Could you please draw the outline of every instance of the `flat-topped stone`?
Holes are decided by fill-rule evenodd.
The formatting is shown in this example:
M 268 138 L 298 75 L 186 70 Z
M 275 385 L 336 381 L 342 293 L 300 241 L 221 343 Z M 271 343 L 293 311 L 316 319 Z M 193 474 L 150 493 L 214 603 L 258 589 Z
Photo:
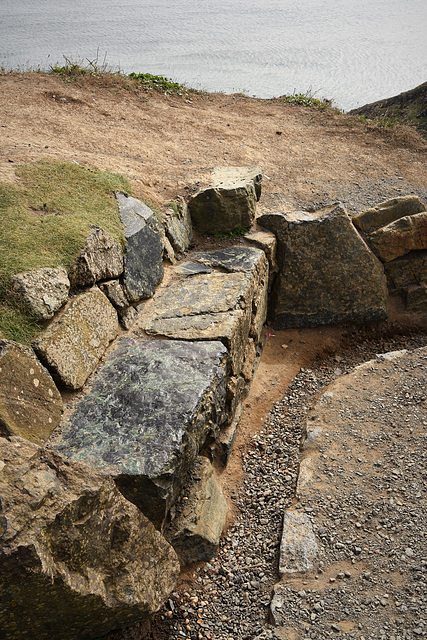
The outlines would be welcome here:
M 192 261 L 214 267 L 219 267 L 231 272 L 243 272 L 254 271 L 262 260 L 262 251 L 256 248 L 244 246 L 233 246 L 217 249 L 194 252 L 191 256 Z
M 163 228 L 155 214 L 148 206 L 134 198 L 125 194 L 117 192 L 116 197 L 127 243 L 124 265 L 123 284 L 125 292 L 130 302 L 135 302 L 141 299 L 151 297 L 163 277 L 163 252 L 164 244 L 162 238 L 164 234 Z
M 19 436 L 37 444 L 41 444 L 46 441 L 60 422 L 63 406 L 62 398 L 47 370 L 42 366 L 32 350 L 15 342 L 0 339 L 0 432 L 8 436 Z
M 353 223 L 364 233 L 369 233 L 379 228 L 387 225 L 401 218 L 422 212 L 426 210 L 425 206 L 416 195 L 409 195 L 390 199 L 383 202 L 379 203 L 373 207 L 358 213 L 352 219 Z
M 409 216 L 405 216 L 374 232 L 368 235 L 368 239 L 380 259 L 384 262 L 389 262 L 410 252 L 427 249 L 427 212 L 422 212 Z
M 115 350 L 95 376 L 91 388 L 78 404 L 66 423 L 62 432 L 53 440 L 53 446 L 66 457 L 83 462 L 113 476 L 125 497 L 138 506 L 157 527 L 161 527 L 167 513 L 176 498 L 184 478 L 207 438 L 216 434 L 224 418 L 228 354 L 221 342 L 145 341 L 121 338 Z
M 256 199 L 259 200 L 261 195 L 262 181 L 262 170 L 260 166 L 244 167 L 240 167 L 218 166 L 213 169 L 211 175 L 211 186 L 217 188 L 224 188 L 232 186 L 245 186 L 251 183 L 255 189 Z
M 34 343 L 34 349 L 44 363 L 59 382 L 69 388 L 76 390 L 82 387 L 91 373 L 95 370 L 101 357 L 112 340 L 116 337 L 118 329 L 118 319 L 116 311 L 107 298 L 98 287 L 94 287 L 70 300 L 59 318 L 55 318 L 50 325 Z

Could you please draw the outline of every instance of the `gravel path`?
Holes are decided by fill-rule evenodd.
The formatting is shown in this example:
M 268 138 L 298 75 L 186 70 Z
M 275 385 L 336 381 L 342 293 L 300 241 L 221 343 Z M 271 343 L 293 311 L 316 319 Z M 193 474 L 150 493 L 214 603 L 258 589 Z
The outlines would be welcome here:
M 300 445 L 310 409 L 331 382 L 377 354 L 404 349 L 414 349 L 427 345 L 427 336 L 421 333 L 383 338 L 371 330 L 360 330 L 353 333 L 353 343 L 346 350 L 299 371 L 283 398 L 272 408 L 261 431 L 250 441 L 244 460 L 244 482 L 231 497 L 241 512 L 223 537 L 216 558 L 210 563 L 193 568 L 184 578 L 180 590 L 174 593 L 154 621 L 149 634 L 136 628 L 113 637 L 136 640 L 147 637 L 156 640 L 260 640 L 272 638 L 291 640 L 326 639 L 405 640 L 427 636 L 426 595 L 426 504 L 420 509 L 421 500 L 425 497 L 425 451 L 419 446 L 418 425 L 404 422 L 393 443 L 387 438 L 386 455 L 378 454 L 378 468 L 385 468 L 381 488 L 392 496 L 380 511 L 373 500 L 369 510 L 356 495 L 347 501 L 332 489 L 325 504 L 305 504 L 305 511 L 310 515 L 320 515 L 323 521 L 315 531 L 323 550 L 314 574 L 287 579 L 279 594 L 283 601 L 275 613 L 277 625 L 273 627 L 270 606 L 274 586 L 279 583 L 278 563 L 284 511 L 294 504 L 300 457 Z M 409 396 L 398 399 L 402 406 L 425 401 L 425 384 L 407 392 Z M 366 550 L 362 540 L 365 529 L 374 531 L 376 547 Z M 390 574 L 400 586 L 390 590 Z M 393 420 L 401 417 L 400 404 Z M 403 441 L 411 454 L 404 454 Z M 371 443 L 374 450 L 381 442 Z

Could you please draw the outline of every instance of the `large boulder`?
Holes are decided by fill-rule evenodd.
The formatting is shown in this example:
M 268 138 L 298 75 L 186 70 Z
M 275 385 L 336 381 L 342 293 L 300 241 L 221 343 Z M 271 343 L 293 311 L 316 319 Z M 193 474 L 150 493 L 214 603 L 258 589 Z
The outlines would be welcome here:
M 212 185 L 200 191 L 192 197 L 189 203 L 189 208 L 192 220 L 199 232 L 208 234 L 223 233 L 228 233 L 239 227 L 249 229 L 255 220 L 256 208 L 256 202 L 260 194 L 262 173 L 260 169 L 256 167 L 247 168 L 235 167 L 221 167 L 214 170 L 212 177 Z
M 19 438 L 0 439 L 1 462 L 0 481 L 1 504 L 0 521 L 0 636 L 6 640 L 53 640 L 90 640 L 149 616 L 158 610 L 176 584 L 179 566 L 175 552 L 137 508 L 122 497 L 112 480 L 97 472 L 77 463 L 63 460 L 55 451 L 40 448 Z
M 164 234 L 163 227 L 153 211 L 148 206 L 134 198 L 125 194 L 117 192 L 116 197 L 123 226 L 126 240 L 126 249 L 123 279 L 124 290 L 130 302 L 134 302 L 144 298 L 152 297 L 156 287 L 161 281 L 163 277 L 163 252 L 164 244 L 162 238 Z
M 82 250 L 72 266 L 69 273 L 70 281 L 75 288 L 80 288 L 92 285 L 99 281 L 118 277 L 123 271 L 123 251 L 119 244 L 109 233 L 98 227 L 93 226 Z
M 122 338 L 104 366 L 97 372 L 90 390 L 79 402 L 61 432 L 52 442 L 52 446 L 67 458 L 72 458 L 113 476 L 122 493 L 135 504 L 160 528 L 177 496 L 186 475 L 205 442 L 214 438 L 224 418 L 228 359 L 227 351 L 220 342 L 140 341 Z
M 10 436 L 19 436 L 37 444 L 41 444 L 47 440 L 60 421 L 63 407 L 62 398 L 47 370 L 42 366 L 31 349 L 12 341 L 0 340 L 0 427 L 4 434 Z
M 403 217 L 369 234 L 368 239 L 380 259 L 384 262 L 389 262 L 412 251 L 422 250 L 427 249 L 427 212 L 423 212 L 408 216 Z
M 340 321 L 365 322 L 385 319 L 387 315 L 387 288 L 383 267 L 367 246 L 356 230 L 342 205 L 338 205 L 313 213 L 302 212 L 265 214 L 258 219 L 259 223 L 275 233 L 278 240 L 278 260 L 281 268 L 275 282 L 274 293 L 274 328 L 281 329 L 296 327 L 307 327 L 335 323 Z
M 21 299 L 35 317 L 40 320 L 49 320 L 60 308 L 67 301 L 70 287 L 70 282 L 66 270 L 62 267 L 52 268 L 47 267 L 17 274 L 12 277 L 13 290 Z
M 378 228 L 383 227 L 401 218 L 419 213 L 426 210 L 425 206 L 417 196 L 411 195 L 393 198 L 378 204 L 373 207 L 358 213 L 351 219 L 358 229 L 364 233 L 370 233 Z
M 198 457 L 182 492 L 182 497 L 176 505 L 176 514 L 167 536 L 183 564 L 193 562 L 210 561 L 216 553 L 221 535 L 225 525 L 228 509 L 227 503 L 215 475 L 213 467 L 209 460 L 204 457 Z
M 68 303 L 60 317 L 54 320 L 51 324 L 34 343 L 34 349 L 44 363 L 60 383 L 71 389 L 77 390 L 83 386 L 89 376 L 95 369 L 100 359 L 110 342 L 117 336 L 118 324 L 117 312 L 102 292 L 95 286 L 88 291 L 77 296 Z

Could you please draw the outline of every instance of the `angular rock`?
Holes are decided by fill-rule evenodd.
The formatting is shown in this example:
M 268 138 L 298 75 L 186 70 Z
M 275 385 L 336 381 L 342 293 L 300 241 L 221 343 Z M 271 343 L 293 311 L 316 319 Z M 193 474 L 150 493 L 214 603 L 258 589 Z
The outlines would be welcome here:
M 168 538 L 178 555 L 183 565 L 192 562 L 205 562 L 211 560 L 216 553 L 221 535 L 225 525 L 228 507 L 222 491 L 216 479 L 212 465 L 206 457 L 198 457 L 192 470 L 191 475 L 183 490 L 183 496 L 187 500 L 180 500 L 176 507 L 177 513 L 168 532 Z
M 419 285 L 423 283 L 427 283 L 427 250 L 411 252 L 390 262 L 384 264 L 384 268 L 388 279 L 390 290 L 403 294 L 408 287 L 415 285 Z
M 195 262 L 191 261 L 185 261 L 187 262 L 182 262 L 176 267 L 175 272 L 184 277 L 187 277 L 202 273 L 211 273 L 213 269 L 208 266 L 199 264 Z
M 279 213 L 263 215 L 257 221 L 275 233 L 278 240 L 278 258 L 280 269 L 273 291 L 274 309 L 274 328 L 281 329 L 296 327 L 307 327 L 344 321 L 365 322 L 385 319 L 387 315 L 387 288 L 383 267 L 356 231 L 343 207 L 338 205 L 314 213 L 300 212 L 283 214 Z
M 123 252 L 120 245 L 109 233 L 98 227 L 93 226 L 82 250 L 70 270 L 69 276 L 73 287 L 80 288 L 94 285 L 98 281 L 119 277 L 123 271 Z
M 119 311 L 119 318 L 121 326 L 126 330 L 130 330 L 135 323 L 139 316 L 138 311 L 132 306 L 130 306 L 124 310 Z
M 216 187 L 226 187 L 229 185 L 239 185 L 243 186 L 250 185 L 254 186 L 257 201 L 259 201 L 261 196 L 262 182 L 262 168 L 257 166 L 247 167 L 224 167 L 220 166 L 214 168 L 211 175 L 211 186 Z
M 100 289 L 107 297 L 116 309 L 123 311 L 129 307 L 129 302 L 124 294 L 122 286 L 118 280 L 112 280 L 107 282 L 100 284 Z
M 0 625 L 2 638 L 79 640 L 83 638 L 96 638 L 110 631 L 146 618 L 158 610 L 175 586 L 179 571 L 179 565 L 175 552 L 137 508 L 122 497 L 112 480 L 82 465 L 65 460 L 52 450 L 41 449 L 15 436 L 11 441 L 0 439 L 2 466 L 0 474 L 1 509 L 0 582 Z
M 419 213 L 427 209 L 417 196 L 411 195 L 409 196 L 403 196 L 387 200 L 376 205 L 372 208 L 365 210 L 355 215 L 352 220 L 356 227 L 365 233 L 369 233 L 379 228 L 387 225 L 403 217 Z
M 15 291 L 37 319 L 44 320 L 50 319 L 60 308 L 67 301 L 70 285 L 66 270 L 62 267 L 52 268 L 46 267 L 18 274 L 12 277 L 13 290 Z
M 19 436 L 37 444 L 41 444 L 47 440 L 53 431 L 59 424 L 62 414 L 63 404 L 61 396 L 48 372 L 40 363 L 32 350 L 17 343 L 0 339 L 0 428 L 6 436 Z
M 242 405 L 240 402 L 237 407 L 233 418 L 231 422 L 222 428 L 215 444 L 221 463 L 225 466 L 227 465 L 233 449 L 242 413 Z
M 404 255 L 410 251 L 414 251 L 427 249 L 427 211 L 413 215 L 404 217 L 372 233 L 368 237 L 369 241 L 380 259 L 384 262 L 389 262 Z
M 305 573 L 311 569 L 318 554 L 318 549 L 316 540 L 310 520 L 306 514 L 299 512 L 287 511 L 284 516 L 282 537 L 280 549 L 279 572 L 282 576 L 297 573 Z
M 247 234 L 245 237 L 245 241 L 254 246 L 263 250 L 265 253 L 269 263 L 270 276 L 278 271 L 278 267 L 276 258 L 277 246 L 277 239 L 273 233 L 266 231 L 255 231 Z
M 170 508 L 174 502 L 186 475 L 206 440 L 215 436 L 224 418 L 228 357 L 226 349 L 220 342 L 140 341 L 123 338 L 118 342 L 118 347 L 108 358 L 105 365 L 96 373 L 90 390 L 77 405 L 60 434 L 54 440 L 52 446 L 65 456 L 85 463 L 115 477 L 117 485 L 126 498 L 138 506 L 157 527 L 161 527 Z
M 187 204 L 183 198 L 180 197 L 175 201 L 176 209 L 168 208 L 165 220 L 165 228 L 166 234 L 174 250 L 178 253 L 182 253 L 188 249 L 192 240 L 192 231 L 191 218 L 188 209 Z
M 48 328 L 35 342 L 33 346 L 36 352 L 55 378 L 68 388 L 76 390 L 82 387 L 89 376 L 95 369 L 101 357 L 111 341 L 116 337 L 118 328 L 117 312 L 102 292 L 96 286 L 88 291 L 77 296 L 68 303 L 60 318 L 54 320 Z
M 123 283 L 125 292 L 130 302 L 135 302 L 143 298 L 148 298 L 153 295 L 156 287 L 161 281 L 163 277 L 163 245 L 162 238 L 163 228 L 153 211 L 143 203 L 130 196 L 117 192 L 116 197 L 127 243 L 124 267 Z
M 261 170 L 257 168 L 249 168 L 230 167 L 215 169 L 212 175 L 212 186 L 200 191 L 192 197 L 189 203 L 189 209 L 193 223 L 201 233 L 213 234 L 218 233 L 228 233 L 239 227 L 249 229 L 255 220 L 256 208 L 256 202 L 260 195 L 261 183 Z
M 408 287 L 405 292 L 405 302 L 406 310 L 410 312 L 418 314 L 422 316 L 427 316 L 427 283 L 425 282 L 418 285 L 413 285 Z

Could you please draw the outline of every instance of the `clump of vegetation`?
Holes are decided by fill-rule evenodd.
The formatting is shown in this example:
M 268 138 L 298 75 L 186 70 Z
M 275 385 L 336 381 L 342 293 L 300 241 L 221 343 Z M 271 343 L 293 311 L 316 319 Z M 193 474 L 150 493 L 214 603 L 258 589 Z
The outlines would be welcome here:
M 173 94 L 181 96 L 189 93 L 191 91 L 183 85 L 161 75 L 153 75 L 149 73 L 133 73 L 135 72 L 129 74 L 129 78 L 135 81 L 142 86 L 145 90 L 153 89 L 165 94 L 165 95 L 169 95 Z
M 30 341 L 40 327 L 14 296 L 11 286 L 11 275 L 42 267 L 64 266 L 68 270 L 83 247 L 92 225 L 97 225 L 110 233 L 115 239 L 124 244 L 124 236 L 114 195 L 115 190 L 130 192 L 130 185 L 127 179 L 117 174 L 92 170 L 77 164 L 48 159 L 19 166 L 16 171 L 20 184 L 0 183 L 0 334 L 7 338 L 25 342 Z
M 244 236 L 248 234 L 248 230 L 245 227 L 239 226 L 237 227 L 231 231 L 226 233 L 218 233 L 214 234 L 215 239 L 216 238 L 229 239 L 234 239 L 239 236 Z
M 291 95 L 284 95 L 279 97 L 274 100 L 290 104 L 300 105 L 321 110 L 332 109 L 336 112 L 340 112 L 340 110 L 332 107 L 332 100 L 324 98 L 320 99 L 314 97 L 310 92 L 304 93 L 295 93 Z

